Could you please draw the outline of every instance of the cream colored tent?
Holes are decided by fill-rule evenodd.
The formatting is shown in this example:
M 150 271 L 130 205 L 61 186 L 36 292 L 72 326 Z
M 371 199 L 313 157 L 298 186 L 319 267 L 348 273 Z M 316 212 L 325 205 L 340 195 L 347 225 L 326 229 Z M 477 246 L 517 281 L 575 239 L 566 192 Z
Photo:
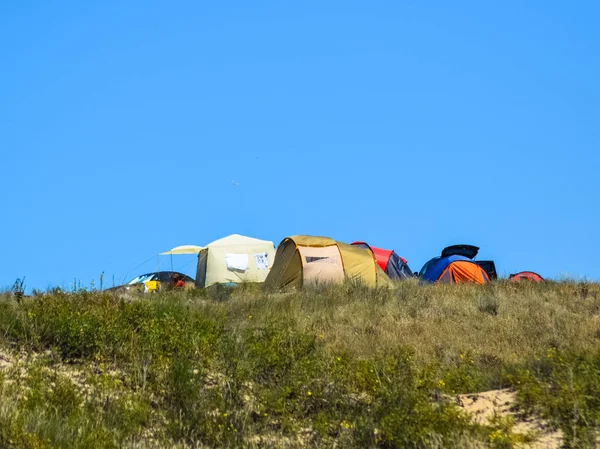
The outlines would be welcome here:
M 377 264 L 372 252 L 359 247 L 346 244 L 325 237 L 301 236 L 287 237 L 282 241 L 277 250 L 273 266 L 266 280 L 265 285 L 278 288 L 289 287 L 301 287 L 308 284 L 329 283 L 342 283 L 346 279 L 358 281 L 370 286 L 393 286 L 392 282 Z
M 256 239 L 235 234 L 215 241 L 200 249 L 199 253 L 196 280 L 196 287 L 206 287 L 216 284 L 223 284 L 247 282 L 264 282 L 274 261 L 275 250 L 273 242 Z

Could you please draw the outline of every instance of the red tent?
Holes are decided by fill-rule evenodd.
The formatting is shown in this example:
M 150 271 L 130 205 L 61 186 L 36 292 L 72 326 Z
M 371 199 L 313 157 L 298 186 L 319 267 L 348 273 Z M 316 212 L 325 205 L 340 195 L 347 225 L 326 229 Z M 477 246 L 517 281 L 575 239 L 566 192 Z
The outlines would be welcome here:
M 519 281 L 523 279 L 535 282 L 542 282 L 544 279 L 538 274 L 534 272 L 530 271 L 525 271 L 514 274 L 511 274 L 508 278 L 514 281 Z
M 399 256 L 392 250 L 387 250 L 373 247 L 364 242 L 359 241 L 351 243 L 352 245 L 361 247 L 370 250 L 373 254 L 378 264 L 385 273 L 392 279 L 403 279 L 412 277 L 412 272 L 408 266 L 406 259 Z

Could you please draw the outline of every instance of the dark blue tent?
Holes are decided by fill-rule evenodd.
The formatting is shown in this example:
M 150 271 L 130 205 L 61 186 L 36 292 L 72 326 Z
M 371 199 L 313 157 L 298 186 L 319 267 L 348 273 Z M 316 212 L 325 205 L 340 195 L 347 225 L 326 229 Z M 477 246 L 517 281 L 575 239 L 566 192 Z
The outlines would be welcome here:
M 447 257 L 438 257 L 431 260 L 425 264 L 421 271 L 420 275 L 423 282 L 461 283 L 466 282 L 471 282 L 481 284 L 488 282 L 489 278 L 484 269 L 467 257 L 455 254 Z
M 460 255 L 453 255 L 446 257 L 436 257 L 432 259 L 425 264 L 421 270 L 419 274 L 422 280 L 429 282 L 436 282 L 439 278 L 442 273 L 447 267 L 451 262 L 458 261 L 467 261 L 471 262 L 471 259 Z
M 479 247 L 466 244 L 450 245 L 443 249 L 440 257 L 436 257 L 428 261 L 422 268 L 419 273 L 422 282 L 450 282 L 454 283 L 465 282 L 474 282 L 481 283 L 497 278 L 497 275 L 494 262 L 490 260 L 482 261 L 477 261 L 473 260 L 478 253 Z M 481 271 L 477 266 L 484 270 L 485 275 L 481 276 Z M 452 264 L 451 270 L 446 269 Z

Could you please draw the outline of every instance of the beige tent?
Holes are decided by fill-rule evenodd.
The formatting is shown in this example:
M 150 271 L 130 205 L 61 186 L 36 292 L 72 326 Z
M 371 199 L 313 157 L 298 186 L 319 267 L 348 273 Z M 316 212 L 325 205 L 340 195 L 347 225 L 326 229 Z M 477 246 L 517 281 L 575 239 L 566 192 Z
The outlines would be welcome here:
M 215 241 L 200 249 L 198 259 L 196 282 L 196 287 L 206 287 L 216 284 L 223 284 L 247 282 L 264 282 L 274 261 L 275 250 L 273 242 L 256 239 L 235 234 Z
M 392 282 L 377 264 L 372 252 L 359 247 L 339 242 L 326 237 L 300 236 L 292 236 L 283 240 L 277 250 L 273 266 L 265 282 L 267 286 L 279 288 L 288 287 L 301 287 L 308 284 L 325 283 L 342 283 L 346 279 L 359 281 L 369 286 L 393 286 Z

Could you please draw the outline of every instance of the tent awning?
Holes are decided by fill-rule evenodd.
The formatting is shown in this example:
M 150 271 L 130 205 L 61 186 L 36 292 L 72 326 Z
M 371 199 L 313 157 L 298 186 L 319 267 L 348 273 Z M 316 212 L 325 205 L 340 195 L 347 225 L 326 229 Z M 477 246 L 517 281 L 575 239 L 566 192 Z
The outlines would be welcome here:
M 205 246 L 207 247 L 224 246 L 244 245 L 269 244 L 273 245 L 273 242 L 269 241 L 262 240 L 237 234 L 233 234 L 228 236 L 214 241 Z
M 161 254 L 159 255 L 170 255 L 175 254 L 173 255 L 194 254 L 198 254 L 203 248 L 204 247 L 193 245 L 182 245 L 174 248 L 166 252 L 159 253 Z

